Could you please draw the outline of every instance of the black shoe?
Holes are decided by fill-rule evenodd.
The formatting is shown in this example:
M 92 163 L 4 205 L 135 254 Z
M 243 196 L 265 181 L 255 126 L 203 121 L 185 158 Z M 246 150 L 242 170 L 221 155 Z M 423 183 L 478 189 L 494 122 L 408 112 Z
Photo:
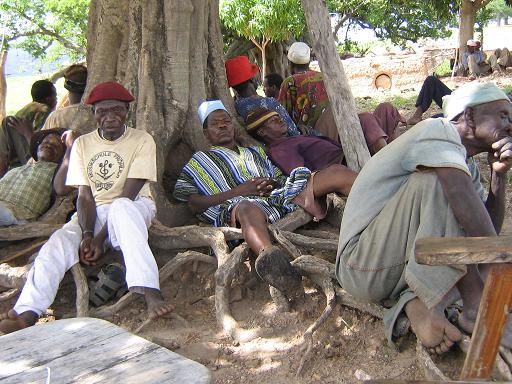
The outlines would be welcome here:
M 256 271 L 263 280 L 277 289 L 287 296 L 290 299 L 295 297 L 300 292 L 302 292 L 301 275 L 293 268 L 288 260 L 279 247 L 275 246 L 270 246 L 261 251 L 256 260 L 255 265 Z

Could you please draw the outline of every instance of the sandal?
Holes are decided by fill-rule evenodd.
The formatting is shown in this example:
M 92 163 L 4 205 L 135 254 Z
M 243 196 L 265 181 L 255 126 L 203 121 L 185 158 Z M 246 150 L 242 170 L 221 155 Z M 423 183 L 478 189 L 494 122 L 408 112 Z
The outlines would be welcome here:
M 92 304 L 97 307 L 102 305 L 116 297 L 122 289 L 126 293 L 125 286 L 126 288 L 125 277 L 126 272 L 125 267 L 117 263 L 112 263 L 102 268 L 98 275 L 98 280 L 91 284 L 89 299 Z

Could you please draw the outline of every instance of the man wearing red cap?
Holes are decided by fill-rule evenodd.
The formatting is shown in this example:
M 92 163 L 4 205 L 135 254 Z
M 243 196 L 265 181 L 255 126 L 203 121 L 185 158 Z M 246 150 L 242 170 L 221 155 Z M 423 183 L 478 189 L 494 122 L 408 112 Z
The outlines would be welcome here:
M 172 310 L 172 306 L 165 303 L 159 289 L 158 269 L 155 260 L 147 242 L 149 225 L 157 212 L 149 190 L 149 182 L 156 182 L 156 151 L 154 139 L 144 131 L 130 128 L 125 125 L 130 103 L 135 98 L 121 85 L 115 82 L 106 82 L 95 86 L 86 102 L 92 105 L 98 129 L 77 139 L 72 147 L 66 184 L 79 189 L 77 213 L 62 229 L 55 232 L 41 250 L 28 275 L 26 283 L 14 308 L 6 314 L 0 316 L 0 332 L 7 333 L 35 324 L 40 314 L 48 308 L 54 300 L 59 284 L 67 270 L 80 261 L 87 265 L 94 265 L 101 257 L 106 245 L 122 251 L 126 268 L 126 281 L 130 290 L 144 295 L 150 318 L 156 318 Z

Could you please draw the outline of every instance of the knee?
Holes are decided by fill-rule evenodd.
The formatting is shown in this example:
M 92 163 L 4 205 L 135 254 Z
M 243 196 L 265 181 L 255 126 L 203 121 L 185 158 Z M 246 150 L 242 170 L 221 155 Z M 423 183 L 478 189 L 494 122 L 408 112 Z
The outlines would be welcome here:
M 264 217 L 262 210 L 254 204 L 250 202 L 246 201 L 241 201 L 243 202 L 238 203 L 236 213 L 238 222 L 239 221 L 249 220 L 253 221 L 259 217 Z

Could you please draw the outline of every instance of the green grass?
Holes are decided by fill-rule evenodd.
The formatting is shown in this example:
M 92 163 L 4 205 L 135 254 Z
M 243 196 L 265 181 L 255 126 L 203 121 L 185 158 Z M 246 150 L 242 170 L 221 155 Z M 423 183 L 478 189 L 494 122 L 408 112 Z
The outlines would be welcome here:
M 16 113 L 20 109 L 31 101 L 30 89 L 32 85 L 35 81 L 47 78 L 51 75 L 48 74 L 40 74 L 42 75 L 20 76 L 11 76 L 7 77 L 7 87 L 6 110 L 8 116 Z M 57 94 L 59 99 L 65 95 L 67 91 L 63 88 L 63 78 L 56 82 Z

